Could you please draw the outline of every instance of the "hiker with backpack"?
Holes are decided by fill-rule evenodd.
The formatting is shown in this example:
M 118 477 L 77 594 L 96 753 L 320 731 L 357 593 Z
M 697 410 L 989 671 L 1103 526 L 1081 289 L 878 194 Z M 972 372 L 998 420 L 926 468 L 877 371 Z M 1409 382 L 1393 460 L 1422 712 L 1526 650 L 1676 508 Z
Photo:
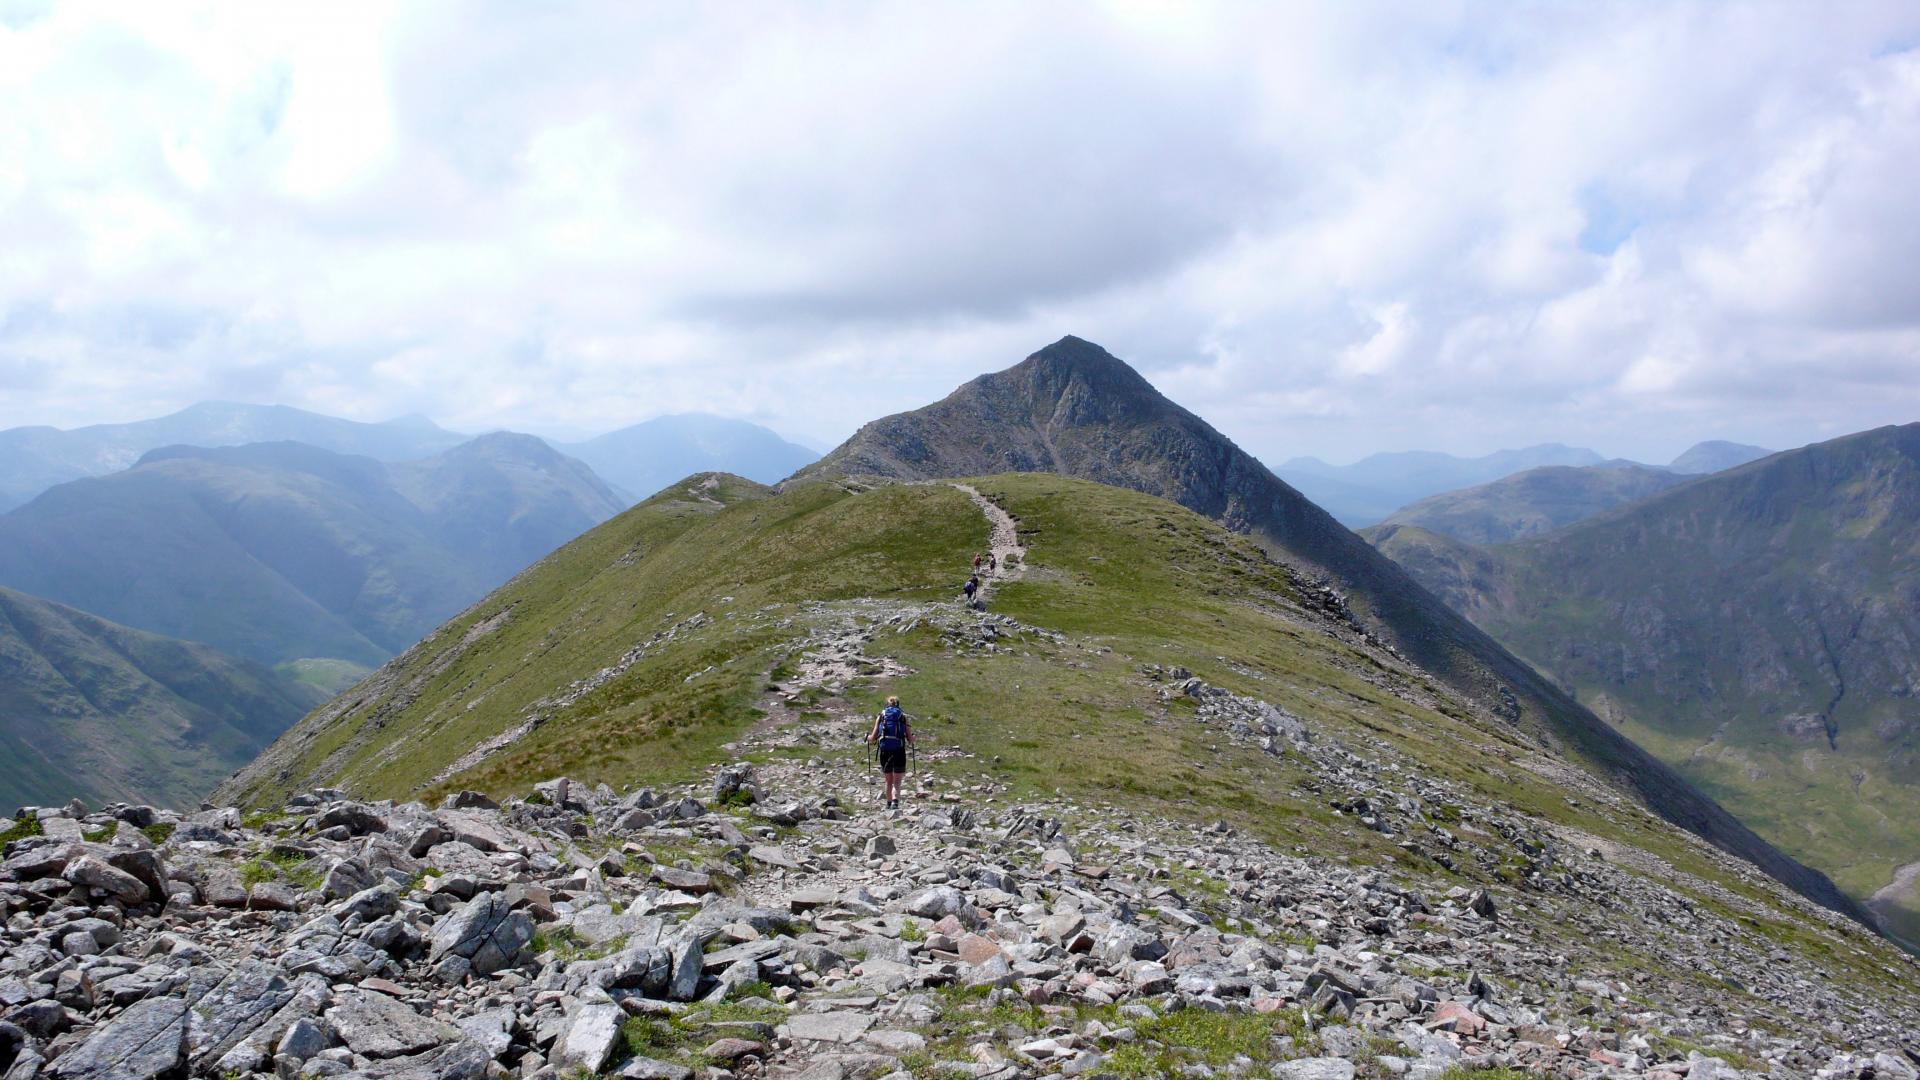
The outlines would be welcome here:
M 916 742 L 911 725 L 900 706 L 898 696 L 889 696 L 886 706 L 876 719 L 866 741 L 877 745 L 883 778 L 886 809 L 899 810 L 899 794 L 906 769 L 908 746 Z
M 977 575 L 969 577 L 963 588 L 963 592 L 970 607 L 973 602 L 980 585 Z

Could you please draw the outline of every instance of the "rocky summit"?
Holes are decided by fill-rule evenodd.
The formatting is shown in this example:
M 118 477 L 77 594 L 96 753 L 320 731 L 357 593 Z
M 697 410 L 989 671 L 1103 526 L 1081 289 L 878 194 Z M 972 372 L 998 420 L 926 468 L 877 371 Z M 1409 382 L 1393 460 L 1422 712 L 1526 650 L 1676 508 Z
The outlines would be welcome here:
M 453 792 L 438 805 L 352 802 L 335 789 L 303 793 L 270 810 L 209 809 L 187 815 L 123 805 L 26 810 L 7 845 L 0 895 L 0 1074 L 11 1080 L 157 1077 L 562 1078 L 1185 1076 L 1456 1077 L 1497 1068 L 1560 1076 L 1734 1077 L 1768 1075 L 1914 1080 L 1920 1052 L 1915 963 L 1876 952 L 1881 984 L 1835 981 L 1830 965 L 1859 959 L 1784 950 L 1750 930 L 1736 893 L 1699 903 L 1615 865 L 1610 844 L 1573 845 L 1513 813 L 1446 802 L 1463 794 L 1178 669 L 1142 672 L 1167 696 L 1192 700 L 1214 736 L 1300 757 L 1361 823 L 1460 863 L 1525 861 L 1516 887 L 1410 889 L 1392 874 L 1262 842 L 1222 822 L 1197 830 L 1117 807 L 997 800 L 992 777 L 959 751 L 922 761 L 902 814 L 879 810 L 868 776 L 826 757 L 861 733 L 833 720 L 778 725 L 735 747 L 771 763 L 728 762 L 695 787 L 624 792 L 557 778 L 502 804 L 475 792 Z M 1614 962 L 1627 949 L 1668 957 L 1662 969 Z M 1844 920 L 1803 903 L 1805 919 L 1845 929 Z

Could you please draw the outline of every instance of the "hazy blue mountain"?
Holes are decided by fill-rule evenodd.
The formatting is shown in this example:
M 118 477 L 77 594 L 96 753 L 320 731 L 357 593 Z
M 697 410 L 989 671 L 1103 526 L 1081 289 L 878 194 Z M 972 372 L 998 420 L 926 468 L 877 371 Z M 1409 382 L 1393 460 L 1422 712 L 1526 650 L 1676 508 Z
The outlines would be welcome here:
M 286 406 L 204 402 L 164 417 L 128 423 L 95 425 L 68 430 L 37 426 L 0 430 L 0 511 L 17 506 L 58 483 L 125 470 L 150 450 L 173 445 L 216 447 L 292 440 L 342 453 L 395 461 L 425 457 L 463 443 L 467 436 L 445 431 L 423 417 L 406 417 L 381 423 L 364 423 L 330 417 Z
M 587 463 L 595 472 L 629 496 L 629 502 L 641 500 L 686 476 L 700 472 L 726 472 L 762 483 L 774 483 L 818 459 L 820 454 L 786 440 L 768 429 L 742 420 L 692 413 L 659 417 L 574 444 L 558 444 L 561 450 Z
M 169 447 L 151 452 L 128 471 L 62 484 L 0 518 L 0 582 L 134 626 L 270 663 L 306 658 L 337 658 L 369 666 L 379 663 L 558 545 L 618 512 L 626 504 L 585 466 L 528 435 L 496 434 L 476 439 L 419 462 L 387 463 L 286 441 L 224 448 Z
M 135 630 L 59 604 L 0 587 L 0 813 L 9 814 L 21 804 L 60 804 L 76 796 L 95 804 L 111 800 L 190 807 L 231 771 L 249 760 L 326 695 L 255 663 L 236 659 L 210 647 Z
M 1347 466 L 1335 466 L 1313 457 L 1292 458 L 1274 470 L 1277 475 L 1349 527 L 1356 528 L 1382 520 L 1395 511 L 1425 497 L 1493 481 L 1529 469 L 1547 466 L 1590 466 L 1609 461 L 1596 451 L 1553 443 L 1465 458 L 1440 452 L 1420 451 L 1376 453 Z
M 1672 488 L 1695 477 L 1645 465 L 1609 465 L 1580 467 L 1550 466 L 1524 471 L 1493 482 L 1425 498 L 1390 514 L 1379 525 L 1409 525 L 1474 544 L 1496 544 L 1541 534 Z
M 1772 455 L 1775 451 L 1761 447 L 1718 440 L 1711 440 L 1698 443 L 1674 459 L 1668 467 L 1675 472 L 1686 474 L 1705 474 L 1723 471 Z

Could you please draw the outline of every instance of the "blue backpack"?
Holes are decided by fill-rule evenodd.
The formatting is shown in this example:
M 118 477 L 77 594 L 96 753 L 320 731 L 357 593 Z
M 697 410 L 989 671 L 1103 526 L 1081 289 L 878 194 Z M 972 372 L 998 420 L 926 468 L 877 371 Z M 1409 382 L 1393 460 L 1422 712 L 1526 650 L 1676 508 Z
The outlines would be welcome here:
M 902 710 L 896 706 L 889 706 L 881 713 L 879 721 L 879 746 L 884 749 L 895 749 L 903 746 L 908 728 L 907 720 Z

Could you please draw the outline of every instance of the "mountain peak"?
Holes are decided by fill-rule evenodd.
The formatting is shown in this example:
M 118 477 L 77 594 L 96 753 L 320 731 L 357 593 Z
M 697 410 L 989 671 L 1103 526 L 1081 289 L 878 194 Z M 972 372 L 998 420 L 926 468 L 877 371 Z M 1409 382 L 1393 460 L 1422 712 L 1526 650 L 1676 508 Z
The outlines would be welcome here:
M 1091 388 L 1105 392 L 1146 393 L 1158 398 L 1158 392 L 1132 367 L 1099 345 L 1072 335 L 1068 335 L 1028 356 L 1025 361 L 1000 375 L 1025 374 L 1029 376 L 1081 382 Z
M 1771 455 L 1774 451 L 1761 447 L 1722 440 L 1707 440 L 1696 444 L 1674 459 L 1669 467 L 1676 472 L 1684 474 L 1705 474 L 1723 471 Z

